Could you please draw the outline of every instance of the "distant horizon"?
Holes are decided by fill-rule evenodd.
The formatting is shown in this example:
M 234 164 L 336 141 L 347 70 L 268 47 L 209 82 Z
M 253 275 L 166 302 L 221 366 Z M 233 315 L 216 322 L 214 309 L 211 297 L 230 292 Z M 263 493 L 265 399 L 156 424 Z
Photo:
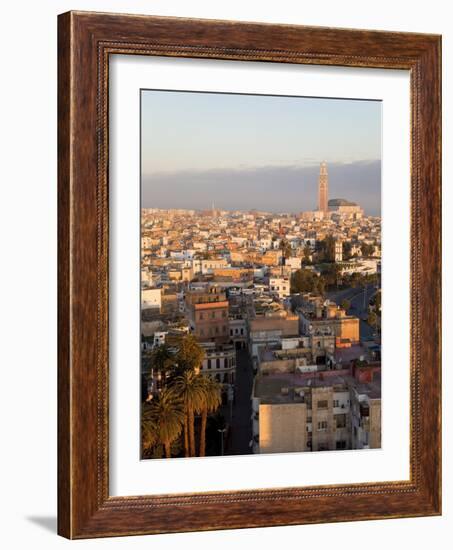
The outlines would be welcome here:
M 142 202 L 145 208 L 209 210 L 213 201 L 218 209 L 293 213 L 317 210 L 317 186 L 320 162 L 327 161 L 329 176 L 329 198 L 343 198 L 361 205 L 367 215 L 381 216 L 381 102 L 345 99 L 269 96 L 142 90 L 142 133 L 141 164 Z
M 232 208 L 221 208 L 214 205 L 214 211 L 231 212 L 252 213 L 265 214 L 286 215 L 295 216 L 300 215 L 307 212 L 315 212 L 318 210 L 302 210 L 298 212 L 278 211 L 266 210 L 262 210 L 254 208 L 250 209 Z M 200 213 L 205 212 L 212 210 L 212 208 L 180 208 L 174 207 L 170 208 L 156 207 L 146 207 L 142 206 L 141 209 L 144 210 L 172 211 L 187 211 Z M 381 216 L 365 215 L 367 217 L 379 217 Z M 343 197 L 335 197 L 335 199 L 339 199 Z

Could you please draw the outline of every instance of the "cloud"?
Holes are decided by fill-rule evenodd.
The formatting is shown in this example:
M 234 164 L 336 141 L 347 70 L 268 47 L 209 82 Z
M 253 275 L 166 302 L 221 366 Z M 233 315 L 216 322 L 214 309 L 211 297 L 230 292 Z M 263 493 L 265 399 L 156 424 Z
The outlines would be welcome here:
M 317 185 L 319 169 L 319 162 L 309 165 L 296 165 L 249 167 L 239 167 L 235 169 L 214 169 L 202 171 L 182 171 L 150 174 L 143 176 L 142 187 L 142 203 L 144 207 L 201 209 L 210 208 L 213 202 L 218 208 L 234 210 L 238 209 L 245 210 L 254 209 L 277 212 L 296 212 L 315 209 L 317 204 Z M 369 215 L 380 215 L 381 203 L 381 163 L 378 159 L 346 163 L 342 162 L 329 163 L 329 198 L 343 198 L 359 203 Z

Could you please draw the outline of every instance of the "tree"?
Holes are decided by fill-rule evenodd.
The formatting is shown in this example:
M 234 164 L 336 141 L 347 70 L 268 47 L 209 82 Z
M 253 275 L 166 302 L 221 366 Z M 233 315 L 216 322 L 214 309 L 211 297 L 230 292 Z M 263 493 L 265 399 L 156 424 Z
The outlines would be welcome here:
M 372 311 L 370 312 L 369 312 L 367 321 L 370 326 L 375 327 L 376 327 L 377 323 L 377 315 Z
M 172 389 L 164 388 L 153 400 L 150 405 L 149 419 L 156 427 L 157 440 L 164 446 L 166 459 L 171 457 L 171 445 L 179 436 L 181 432 L 184 420 L 183 404 L 181 399 Z
M 174 355 L 167 344 L 162 344 L 153 350 L 151 354 L 151 363 L 153 368 L 159 373 L 164 373 L 171 367 L 174 360 Z
M 326 261 L 331 261 L 332 263 L 335 259 L 335 238 L 330 235 L 328 235 L 325 239 L 325 248 L 324 257 Z
M 149 452 L 156 444 L 159 440 L 159 436 L 156 422 L 153 413 L 152 407 L 149 403 L 145 403 L 142 405 L 141 424 L 141 432 L 142 454 Z
M 280 243 L 279 247 L 282 252 L 283 258 L 285 258 L 285 259 L 290 257 L 292 251 L 291 246 L 287 239 L 283 238 L 280 242 Z
M 380 290 L 376 293 L 374 301 L 376 309 L 376 311 L 380 312 L 381 310 L 381 292 Z
M 178 374 L 180 374 L 186 370 L 189 370 L 198 373 L 201 367 L 205 354 L 204 350 L 199 344 L 193 335 L 187 335 L 182 338 L 178 347 L 178 350 L 174 359 L 178 366 L 177 367 Z
M 351 302 L 349 300 L 345 299 L 343 299 L 341 303 L 341 307 L 346 311 L 348 311 L 349 310 L 351 306 Z
M 221 386 L 217 381 L 210 377 L 203 376 L 202 379 L 203 391 L 204 389 L 203 402 L 201 412 L 201 422 L 199 454 L 200 457 L 205 456 L 206 446 L 206 427 L 208 414 L 216 412 L 220 406 L 222 401 L 221 396 Z
M 324 265 L 324 269 L 322 274 L 325 282 L 327 286 L 332 287 L 338 287 L 339 280 L 341 276 L 342 267 L 335 263 Z
M 172 386 L 177 395 L 181 398 L 184 408 L 184 418 L 183 422 L 184 428 L 184 444 L 185 456 L 196 456 L 195 439 L 195 413 L 202 411 L 204 400 L 204 388 L 202 380 L 202 375 L 197 374 L 192 370 L 187 369 L 175 379 Z
M 342 244 L 342 251 L 343 259 L 345 260 L 349 260 L 352 256 L 352 246 L 351 242 L 347 241 L 344 241 Z
M 362 243 L 361 246 L 361 252 L 362 256 L 366 257 L 368 256 L 372 256 L 374 252 L 374 246 L 366 243 Z
M 291 293 L 310 292 L 321 292 L 321 278 L 316 275 L 313 271 L 306 269 L 299 269 L 292 274 L 291 281 Z
M 304 264 L 310 264 L 311 262 L 311 248 L 307 243 L 304 248 L 303 253 L 303 260 L 302 260 Z

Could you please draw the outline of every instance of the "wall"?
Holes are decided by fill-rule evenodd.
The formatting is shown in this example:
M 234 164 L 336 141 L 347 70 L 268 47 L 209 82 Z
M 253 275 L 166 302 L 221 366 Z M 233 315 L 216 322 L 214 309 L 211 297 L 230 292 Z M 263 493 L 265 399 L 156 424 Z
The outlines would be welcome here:
M 303 403 L 292 403 L 290 404 L 261 404 L 259 407 L 259 441 L 260 453 L 272 453 L 285 452 L 306 451 L 306 428 L 307 406 Z
M 134 549 L 144 548 L 225 549 L 235 547 L 271 549 L 288 545 L 315 547 L 320 550 L 345 547 L 348 541 L 365 544 L 368 550 L 394 547 L 397 540 L 412 549 L 449 548 L 447 532 L 453 521 L 452 502 L 452 435 L 451 426 L 453 401 L 445 402 L 444 517 L 214 532 L 75 542 L 66 541 L 55 536 L 56 494 L 56 224 L 56 43 L 57 13 L 72 9 L 247 20 L 316 25 L 443 33 L 444 103 L 444 152 L 452 150 L 453 120 L 452 116 L 453 78 L 453 27 L 448 2 L 440 0 L 403 2 L 383 0 L 376 4 L 350 0 L 309 2 L 285 0 L 277 2 L 182 0 L 43 0 L 39 2 L 16 0 L 2 5 L 2 85 L 0 89 L 1 182 L 0 223 L 2 269 L 0 291 L 2 344 L 0 348 L 0 363 L 4 377 L 0 404 L 2 446 L 0 476 L 1 490 L 2 545 L 9 549 L 23 548 Z M 445 268 L 452 280 L 453 229 L 451 215 L 444 232 Z M 40 291 L 33 294 L 34 324 L 24 323 L 24 311 L 30 311 L 30 302 L 23 299 L 25 288 L 29 289 L 31 282 Z M 452 327 L 451 283 L 445 290 L 445 299 L 451 303 L 444 310 L 444 324 Z M 444 191 L 445 212 L 452 207 L 453 185 L 446 185 Z M 444 181 L 453 182 L 451 154 L 444 162 Z M 444 369 L 444 388 L 452 390 L 452 370 Z

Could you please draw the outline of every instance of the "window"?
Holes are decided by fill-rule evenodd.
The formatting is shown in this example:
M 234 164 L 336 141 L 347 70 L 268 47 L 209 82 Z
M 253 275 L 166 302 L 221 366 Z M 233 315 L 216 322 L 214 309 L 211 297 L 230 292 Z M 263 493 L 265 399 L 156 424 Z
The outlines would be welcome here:
M 339 408 L 338 407 L 340 406 L 339 401 L 340 400 L 334 400 L 333 403 L 333 407 Z
M 341 415 L 336 415 L 336 428 L 345 428 L 346 426 L 346 414 L 339 414 Z
M 326 431 L 327 429 L 327 421 L 322 421 L 318 422 L 318 431 Z
M 245 329 L 241 328 L 240 330 L 240 334 L 243 335 L 244 332 L 242 331 Z
M 311 423 L 312 421 L 312 417 L 310 416 L 308 416 L 306 421 L 308 422 L 306 423 Z
M 216 368 L 219 369 L 220 367 L 220 360 L 218 357 L 216 360 Z
M 211 359 L 208 359 L 207 362 L 207 368 L 210 369 L 211 369 Z
M 328 407 L 328 401 L 326 400 L 319 400 L 317 404 L 318 409 L 327 409 Z
M 342 450 L 346 449 L 346 441 L 342 440 L 336 442 L 336 449 L 338 450 Z

